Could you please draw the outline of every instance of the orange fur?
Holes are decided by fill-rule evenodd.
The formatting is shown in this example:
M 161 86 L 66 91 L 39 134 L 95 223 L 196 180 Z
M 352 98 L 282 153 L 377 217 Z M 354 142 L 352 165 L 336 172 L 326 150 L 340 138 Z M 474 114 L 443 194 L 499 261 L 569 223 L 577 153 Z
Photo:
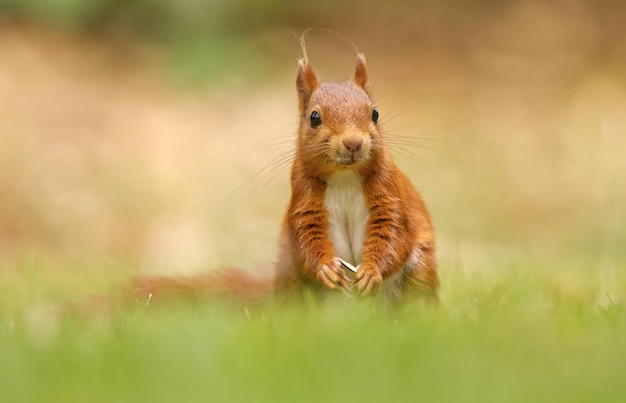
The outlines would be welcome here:
M 391 285 L 392 297 L 399 298 L 418 293 L 436 297 L 438 278 L 436 269 L 434 233 L 429 215 L 422 199 L 406 177 L 397 167 L 386 148 L 380 127 L 373 119 L 373 103 L 367 89 L 367 70 L 364 57 L 359 54 L 353 81 L 338 83 L 319 83 L 306 58 L 301 61 L 296 82 L 300 108 L 300 126 L 295 159 L 291 174 L 292 195 L 282 229 L 280 253 L 276 275 L 276 292 L 291 295 L 306 288 L 315 290 L 332 289 L 369 295 L 375 294 L 385 281 L 394 281 Z M 363 260 L 355 276 L 350 280 L 335 258 L 336 254 L 329 235 L 329 217 L 325 202 L 325 194 L 329 177 L 338 171 L 354 170 L 360 179 L 369 214 L 363 246 Z M 320 115 L 321 125 L 313 127 L 312 112 Z M 361 144 L 355 153 L 352 144 Z
M 415 294 L 436 298 L 438 285 L 433 228 L 424 202 L 406 177 L 397 167 L 389 153 L 382 132 L 375 115 L 373 102 L 367 90 L 367 67 L 363 56 L 358 54 L 354 80 L 338 83 L 319 82 L 304 53 L 304 58 L 300 60 L 296 83 L 299 101 L 300 120 L 295 156 L 291 173 L 292 194 L 282 226 L 278 259 L 274 277 L 258 278 L 242 271 L 224 270 L 188 278 L 146 277 L 136 279 L 120 291 L 122 301 L 151 302 L 174 296 L 189 298 L 215 296 L 248 302 L 259 302 L 274 292 L 284 296 L 300 295 L 307 290 L 322 295 L 327 291 L 336 290 L 347 294 L 374 295 L 383 287 L 392 300 L 402 300 Z M 349 195 L 362 195 L 363 206 L 340 205 L 336 209 L 347 217 L 352 217 L 352 208 L 366 212 L 368 219 L 351 223 L 354 227 L 339 229 L 354 238 L 355 228 L 364 228 L 364 237 L 352 255 L 362 257 L 357 273 L 351 278 L 341 267 L 330 233 L 330 214 L 326 204 L 329 179 L 340 172 L 356 175 L 358 189 L 351 188 Z M 341 201 L 343 188 L 333 189 Z M 93 302 L 105 303 L 109 300 L 100 298 Z M 343 226 L 342 216 L 335 221 Z M 351 237 L 348 244 L 352 245 L 356 242 Z

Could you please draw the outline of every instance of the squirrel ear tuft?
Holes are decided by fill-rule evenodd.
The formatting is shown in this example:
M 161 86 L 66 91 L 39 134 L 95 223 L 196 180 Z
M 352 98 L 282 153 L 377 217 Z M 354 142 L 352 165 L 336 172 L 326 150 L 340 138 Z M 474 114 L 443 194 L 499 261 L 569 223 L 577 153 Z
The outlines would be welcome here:
M 303 114 L 306 108 L 313 91 L 318 87 L 318 80 L 307 59 L 299 59 L 299 66 L 297 75 L 296 86 L 299 99 L 300 113 Z
M 358 54 L 357 57 L 355 72 L 354 81 L 356 84 L 365 90 L 367 85 L 368 75 L 366 63 L 365 58 L 363 54 Z

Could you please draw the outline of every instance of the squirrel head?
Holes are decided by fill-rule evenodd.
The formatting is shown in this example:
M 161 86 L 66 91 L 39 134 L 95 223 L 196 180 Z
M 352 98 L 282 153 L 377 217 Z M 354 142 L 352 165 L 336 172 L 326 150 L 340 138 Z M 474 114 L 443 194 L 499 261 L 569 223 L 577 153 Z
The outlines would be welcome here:
M 367 68 L 364 56 L 359 54 L 357 58 L 355 73 L 352 80 L 341 82 L 319 82 L 306 57 L 300 60 L 296 83 L 299 100 L 300 124 L 298 143 L 298 150 L 302 158 L 314 165 L 320 172 L 331 173 L 336 171 L 363 167 L 372 161 L 381 142 L 381 134 L 378 122 L 378 112 L 375 107 L 367 89 Z

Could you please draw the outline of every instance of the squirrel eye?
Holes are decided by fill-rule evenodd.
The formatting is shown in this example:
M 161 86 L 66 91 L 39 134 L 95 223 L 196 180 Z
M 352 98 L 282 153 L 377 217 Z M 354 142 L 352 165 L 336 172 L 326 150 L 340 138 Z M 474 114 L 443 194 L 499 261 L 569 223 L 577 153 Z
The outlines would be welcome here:
M 310 125 L 312 128 L 316 128 L 321 125 L 322 121 L 320 115 L 316 110 L 312 111 L 310 118 Z
M 379 116 L 379 114 L 376 108 L 374 106 L 372 109 L 372 121 L 375 123 L 377 123 Z

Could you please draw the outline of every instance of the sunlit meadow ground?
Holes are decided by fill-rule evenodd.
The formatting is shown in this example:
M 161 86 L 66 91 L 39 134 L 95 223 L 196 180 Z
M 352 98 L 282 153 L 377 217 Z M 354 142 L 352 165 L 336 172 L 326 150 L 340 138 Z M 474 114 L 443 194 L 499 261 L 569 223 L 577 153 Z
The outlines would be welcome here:
M 374 92 L 387 134 L 405 145 L 393 151 L 427 201 L 438 232 L 442 301 L 437 308 L 413 305 L 392 313 L 374 303 L 339 299 L 323 306 L 244 308 L 211 303 L 137 309 L 78 319 L 55 312 L 63 303 L 93 292 L 106 293 L 133 274 L 188 274 L 230 264 L 252 270 L 271 268 L 278 228 L 288 196 L 288 155 L 297 121 L 293 74 L 298 50 L 292 38 L 281 39 L 294 53 L 268 81 L 251 83 L 238 74 L 226 75 L 220 84 L 196 89 L 180 86 L 160 69 L 159 55 L 146 48 L 127 53 L 96 40 L 28 29 L 3 28 L 0 34 L 0 249 L 0 401 L 7 401 L 483 401 L 621 401 L 626 394 L 626 352 L 624 190 L 626 179 L 626 79 L 616 57 L 598 65 L 583 40 L 594 27 L 575 25 L 560 27 L 539 19 L 533 29 L 518 33 L 524 17 L 512 17 L 461 54 L 426 48 L 364 48 L 375 81 Z M 352 49 L 327 38 L 311 45 L 310 57 L 322 78 L 343 79 L 351 75 Z

